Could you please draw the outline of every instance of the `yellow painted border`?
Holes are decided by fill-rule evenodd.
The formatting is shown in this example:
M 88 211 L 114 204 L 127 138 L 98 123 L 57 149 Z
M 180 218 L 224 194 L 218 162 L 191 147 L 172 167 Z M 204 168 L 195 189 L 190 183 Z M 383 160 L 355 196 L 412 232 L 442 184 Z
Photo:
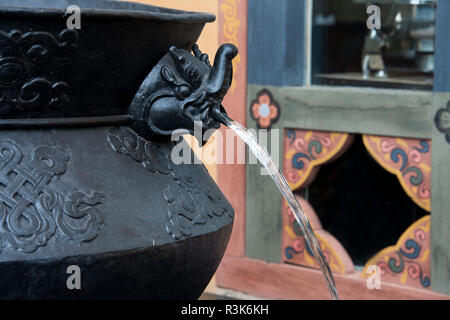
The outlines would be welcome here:
M 220 10 L 223 14 L 224 21 L 223 30 L 224 37 L 226 38 L 227 42 L 231 43 L 237 47 L 239 47 L 238 38 L 238 34 L 241 23 L 238 17 L 238 4 L 240 0 L 226 0 L 220 4 Z M 241 62 L 241 58 L 240 53 L 232 60 L 233 70 L 237 71 L 237 65 Z M 235 78 L 236 73 L 234 73 L 230 88 L 230 92 L 234 93 L 236 87 L 236 83 Z
M 327 250 L 327 251 L 330 256 L 330 267 L 332 271 L 342 273 L 340 274 L 345 274 L 345 268 L 342 261 L 336 251 L 333 247 L 323 236 L 318 233 L 314 232 L 315 236 L 316 236 L 323 251 Z M 317 263 L 313 257 L 311 257 L 305 248 L 303 251 L 303 257 L 305 261 L 307 266 L 315 267 L 319 268 Z M 290 226 L 285 225 L 285 231 L 291 239 L 295 240 L 299 238 L 294 232 Z
M 315 233 L 319 241 L 319 243 L 324 244 L 328 250 L 329 254 L 331 254 L 334 258 L 336 263 L 333 263 L 331 257 L 330 260 L 330 268 L 333 268 L 333 266 L 336 266 L 336 270 L 342 274 L 345 274 L 345 269 L 342 261 L 336 251 L 328 241 L 320 235 Z

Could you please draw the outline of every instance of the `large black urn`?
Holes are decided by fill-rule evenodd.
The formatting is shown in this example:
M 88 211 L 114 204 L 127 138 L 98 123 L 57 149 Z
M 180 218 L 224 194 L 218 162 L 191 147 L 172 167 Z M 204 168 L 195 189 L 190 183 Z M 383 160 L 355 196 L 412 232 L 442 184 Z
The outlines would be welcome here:
M 204 167 L 188 155 L 192 163 L 177 163 L 190 148 L 170 139 L 177 133 L 192 133 L 196 124 L 202 127 L 201 132 L 219 127 L 217 115 L 224 112 L 221 102 L 231 83 L 231 60 L 238 52 L 233 45 L 222 45 L 213 63 L 194 45 L 205 23 L 215 20 L 213 15 L 179 11 L 126 2 L 91 0 L 81 1 L 47 0 L 0 0 L 0 299 L 98 299 L 102 298 L 195 299 L 201 294 L 214 273 L 224 253 L 232 228 L 233 210 Z M 81 29 L 68 29 L 66 8 L 77 4 L 81 10 Z

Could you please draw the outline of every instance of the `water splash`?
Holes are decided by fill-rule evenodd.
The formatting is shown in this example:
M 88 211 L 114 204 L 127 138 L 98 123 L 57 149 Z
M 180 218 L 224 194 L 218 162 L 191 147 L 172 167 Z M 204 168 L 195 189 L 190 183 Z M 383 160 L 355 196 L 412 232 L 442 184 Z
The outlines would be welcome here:
M 292 211 L 297 222 L 301 228 L 307 242 L 312 251 L 314 256 L 320 267 L 324 275 L 331 298 L 337 300 L 338 296 L 333 277 L 328 264 L 325 259 L 317 239 L 313 232 L 312 228 L 309 221 L 300 204 L 292 192 L 283 174 L 273 161 L 265 147 L 261 144 L 259 142 L 256 137 L 252 134 L 244 127 L 224 114 L 220 114 L 217 118 L 221 122 L 233 130 L 248 146 L 261 163 L 266 169 L 277 186 L 283 196 L 286 200 Z

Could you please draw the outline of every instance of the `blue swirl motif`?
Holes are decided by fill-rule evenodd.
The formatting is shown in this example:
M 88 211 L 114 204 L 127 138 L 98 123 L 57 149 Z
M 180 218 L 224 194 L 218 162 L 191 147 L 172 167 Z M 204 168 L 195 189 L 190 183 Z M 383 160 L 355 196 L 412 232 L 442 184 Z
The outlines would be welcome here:
M 415 167 L 410 167 L 403 171 L 402 175 L 404 176 L 410 172 L 412 172 L 416 174 L 415 177 L 413 174 L 410 178 L 411 185 L 418 186 L 422 183 L 423 179 L 423 174 L 421 170 L 419 168 Z
M 307 251 L 309 255 L 313 257 L 314 255 L 312 250 L 307 241 L 305 239 L 305 246 Z
M 285 248 L 285 255 L 288 260 L 291 260 L 292 259 L 294 254 L 298 254 L 302 251 L 297 251 L 292 247 L 289 246 Z
M 300 159 L 304 158 L 310 161 L 310 157 L 307 154 L 299 152 L 294 155 L 292 159 L 292 163 L 293 167 L 299 170 L 303 169 L 304 165 L 304 161 Z
M 321 153 L 323 149 L 322 143 L 317 140 L 313 140 L 309 142 L 307 150 L 308 154 L 301 152 L 296 153 L 293 157 L 292 160 L 292 166 L 297 169 L 299 170 L 303 169 L 305 165 L 303 160 L 300 160 L 303 158 L 309 161 L 317 159 L 314 155 L 314 151 L 317 155 Z M 291 144 L 295 138 L 295 132 L 290 134 L 288 130 L 287 137 L 291 137 Z
M 403 160 L 402 165 L 400 169 L 401 173 L 405 169 L 408 163 L 407 155 L 406 154 L 402 149 L 396 148 L 391 153 L 391 158 L 394 163 L 398 163 L 400 161 L 399 156 L 401 156 Z
M 392 256 L 388 261 L 388 266 L 391 271 L 397 274 L 402 272 L 405 267 L 405 263 L 404 257 L 408 259 L 415 259 L 419 257 L 422 248 L 416 241 L 412 239 L 408 239 L 405 244 L 406 251 L 401 248 L 395 252 L 397 254 L 398 260 Z M 420 281 L 421 285 L 425 288 L 429 287 L 431 285 L 431 281 L 428 276 L 424 276 L 423 271 L 420 265 L 415 264 L 419 266 L 420 274 Z M 413 262 L 407 260 L 406 262 Z
M 398 257 L 398 261 L 397 262 L 396 258 L 391 257 L 388 261 L 388 265 L 390 270 L 395 273 L 399 273 L 403 271 L 404 267 L 404 260 L 400 252 L 396 251 L 395 253 L 396 253 Z
M 431 285 L 431 281 L 429 277 L 428 276 L 424 276 L 422 270 L 420 270 L 420 279 L 421 285 L 425 288 L 429 287 Z
M 429 143 L 427 141 L 423 140 L 420 141 L 421 148 L 416 147 L 413 149 L 415 149 L 420 152 L 422 153 L 426 153 L 429 152 L 430 148 Z
M 304 237 L 304 234 L 300 226 L 297 221 L 294 221 L 293 225 L 293 229 L 296 235 L 305 239 L 305 247 L 307 252 L 310 256 L 314 257 L 313 251 L 312 250 Z M 312 230 L 309 231 L 313 232 Z
M 411 172 L 415 174 L 410 177 L 410 183 L 414 186 L 419 186 L 423 181 L 423 173 L 418 167 L 414 166 L 408 167 L 408 157 L 406 153 L 402 149 L 396 148 L 391 153 L 391 158 L 393 162 L 398 163 L 400 160 L 400 156 L 402 159 L 402 164 L 400 170 L 402 172 L 402 176 L 404 176 Z M 421 148 L 415 147 L 416 150 L 422 153 L 427 153 L 430 149 L 429 143 L 423 140 L 420 142 Z
M 298 221 L 294 221 L 293 225 L 293 229 L 296 235 L 302 237 L 304 237 L 303 231 L 301 229 L 298 223 L 296 222 Z
M 312 159 L 314 160 L 316 159 L 313 153 L 313 148 L 316 154 L 320 154 L 322 151 L 322 145 L 319 141 L 315 140 L 314 140 L 310 142 L 308 146 L 308 152 Z
M 296 250 L 292 247 L 289 246 L 285 248 L 285 255 L 290 261 L 293 257 L 293 254 L 297 254 L 302 252 L 302 250 L 298 251 Z M 304 235 L 297 221 L 294 221 L 292 226 L 294 231 L 297 236 L 305 238 L 304 237 Z M 309 255 L 313 257 L 314 256 L 312 250 L 308 244 L 306 240 L 304 242 L 306 250 Z
M 289 140 L 290 138 L 290 143 L 291 145 L 294 141 L 296 137 L 296 135 L 295 130 L 290 129 L 286 131 L 286 136 Z
M 408 239 L 405 244 L 406 249 L 409 251 L 412 249 L 412 252 L 409 252 L 406 251 L 401 248 L 400 249 L 400 253 L 405 257 L 410 259 L 414 259 L 418 257 L 420 253 L 421 249 L 420 245 L 415 241 L 411 239 Z

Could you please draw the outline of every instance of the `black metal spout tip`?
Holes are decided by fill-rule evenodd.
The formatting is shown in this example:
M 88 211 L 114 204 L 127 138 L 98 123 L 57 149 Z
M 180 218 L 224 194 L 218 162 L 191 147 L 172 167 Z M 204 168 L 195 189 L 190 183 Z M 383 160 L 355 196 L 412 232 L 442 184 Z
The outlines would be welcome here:
M 220 106 L 213 108 L 211 113 L 211 117 L 216 121 L 226 126 L 228 126 L 229 123 L 231 119 L 228 116 L 223 106 L 221 104 Z

